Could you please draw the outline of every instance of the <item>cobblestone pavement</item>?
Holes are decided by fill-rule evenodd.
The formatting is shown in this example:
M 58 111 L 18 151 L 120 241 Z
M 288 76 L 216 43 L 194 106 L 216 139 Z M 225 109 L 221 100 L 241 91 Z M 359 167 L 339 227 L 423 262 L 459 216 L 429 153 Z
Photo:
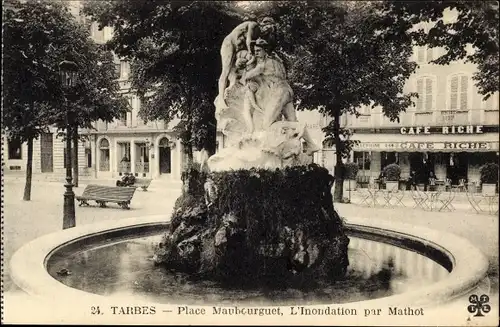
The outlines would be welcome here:
M 62 229 L 62 209 L 64 188 L 62 183 L 37 181 L 33 183 L 32 200 L 27 202 L 22 200 L 24 180 L 7 179 L 4 183 L 4 250 L 3 260 L 7 265 L 13 253 L 24 244 L 47 233 L 55 232 Z M 334 204 L 340 215 L 347 219 L 354 216 L 388 220 L 425 226 L 433 229 L 446 231 L 468 239 L 480 249 L 490 259 L 490 270 L 489 275 L 493 287 L 498 288 L 498 215 L 482 215 L 473 213 L 469 210 L 458 209 L 452 212 L 429 212 L 408 207 L 402 208 L 375 208 L 365 207 L 355 204 Z M 139 216 L 165 214 L 165 219 L 169 219 L 174 202 L 181 190 L 172 184 L 153 181 L 147 192 L 137 190 L 131 203 L 131 210 L 124 210 L 112 203 L 109 208 L 89 207 L 76 207 L 77 226 L 106 220 L 128 218 Z M 4 282 L 4 290 L 16 290 L 10 281 L 8 269 L 5 269 Z M 81 181 L 80 187 L 75 189 L 75 194 L 81 194 L 85 186 Z M 113 181 L 103 181 L 98 184 L 112 185 Z

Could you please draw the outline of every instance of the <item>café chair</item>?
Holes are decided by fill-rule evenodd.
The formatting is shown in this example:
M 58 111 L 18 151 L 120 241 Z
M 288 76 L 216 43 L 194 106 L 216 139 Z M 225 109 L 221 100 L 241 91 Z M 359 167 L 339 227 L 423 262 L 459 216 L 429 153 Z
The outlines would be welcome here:
M 418 189 L 413 190 L 410 190 L 411 195 L 413 200 L 414 200 L 415 204 L 413 208 L 420 208 L 424 210 L 430 210 L 430 208 L 427 202 L 428 202 L 429 198 L 427 194 L 417 188 Z

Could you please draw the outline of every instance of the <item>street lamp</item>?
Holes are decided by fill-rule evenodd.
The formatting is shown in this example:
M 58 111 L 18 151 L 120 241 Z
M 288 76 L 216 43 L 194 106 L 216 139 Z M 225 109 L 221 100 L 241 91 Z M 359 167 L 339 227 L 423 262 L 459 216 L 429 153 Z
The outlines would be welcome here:
M 69 118 L 69 110 L 67 102 L 66 94 L 64 94 L 64 108 L 66 111 L 66 131 L 67 129 L 66 138 L 66 178 L 64 198 L 63 215 L 63 229 L 75 227 L 76 223 L 75 214 L 75 196 L 73 191 L 72 176 L 71 144 L 72 139 L 71 126 Z M 74 62 L 68 61 L 61 61 L 59 65 L 60 78 L 63 89 L 67 90 L 75 86 L 76 83 L 78 66 Z

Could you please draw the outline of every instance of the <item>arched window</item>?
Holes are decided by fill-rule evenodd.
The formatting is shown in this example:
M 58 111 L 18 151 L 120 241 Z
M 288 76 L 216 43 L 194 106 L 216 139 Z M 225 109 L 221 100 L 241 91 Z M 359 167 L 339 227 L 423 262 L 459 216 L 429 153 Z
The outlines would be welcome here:
M 448 91 L 449 95 L 448 100 L 448 110 L 468 110 L 469 92 L 469 87 L 470 77 L 465 74 L 457 74 L 451 76 L 448 81 Z
M 103 138 L 100 142 L 100 149 L 109 149 L 109 141 L 107 139 Z
M 103 138 L 99 143 L 100 158 L 99 165 L 99 170 L 102 171 L 109 171 L 110 169 L 110 156 L 109 141 L 105 138 Z
M 419 96 L 416 102 L 416 111 L 431 111 L 435 108 L 436 88 L 437 85 L 435 76 L 423 76 L 417 78 L 416 83 L 416 90 Z
M 159 141 L 159 147 L 170 147 L 170 140 L 169 142 L 168 138 L 164 137 Z

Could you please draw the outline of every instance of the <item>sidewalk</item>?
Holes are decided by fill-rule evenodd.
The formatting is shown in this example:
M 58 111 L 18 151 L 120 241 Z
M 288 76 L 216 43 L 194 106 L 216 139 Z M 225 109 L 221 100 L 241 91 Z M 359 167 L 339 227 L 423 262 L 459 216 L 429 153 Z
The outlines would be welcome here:
M 84 187 L 89 184 L 93 184 L 115 186 L 116 182 L 119 178 L 101 178 L 97 179 L 90 176 L 79 176 L 79 188 Z M 159 179 L 152 179 L 152 181 L 148 189 L 148 190 L 158 188 L 181 188 L 182 184 L 181 180 Z M 39 174 L 34 174 L 32 178 L 32 183 L 51 183 L 64 184 L 66 181 L 64 176 Z M 23 183 L 23 188 L 26 179 L 25 174 L 14 173 L 10 173 L 3 176 L 4 182 L 19 183 Z M 78 189 L 78 188 L 75 188 L 75 194 Z
M 465 192 L 456 193 L 452 201 L 452 208 L 455 208 L 451 212 L 459 211 L 471 213 L 476 214 L 476 212 L 471 205 L 469 201 Z M 418 207 L 416 209 L 415 207 L 416 204 L 411 195 L 410 191 L 404 191 L 404 196 L 401 201 L 402 203 L 398 203 L 397 208 L 414 208 L 417 210 L 423 212 L 428 212 Z M 352 204 L 368 207 L 367 203 L 363 203 L 363 197 L 359 190 L 349 192 L 344 190 L 343 197 L 349 199 L 349 196 Z M 378 208 L 386 204 L 381 194 L 377 198 L 378 204 L 374 207 Z M 396 204 L 397 201 L 394 197 L 391 201 L 391 204 Z M 373 207 L 371 198 L 368 202 L 372 208 Z M 441 208 L 441 204 L 437 202 L 437 208 Z M 366 189 L 361 189 L 361 192 L 366 192 Z M 439 211 L 436 208 L 435 211 Z M 450 210 L 446 211 L 450 213 Z
M 6 264 L 4 272 L 4 291 L 10 290 L 13 286 L 9 277 L 8 264 L 13 253 L 23 245 L 28 242 L 46 234 L 62 230 L 63 199 L 64 187 L 62 182 L 45 182 L 33 181 L 31 201 L 23 201 L 24 182 L 13 179 L 4 179 L 3 227 L 4 239 L 2 261 Z M 105 220 L 129 218 L 150 215 L 165 215 L 166 220 L 170 219 L 171 212 L 176 199 L 180 194 L 180 187 L 168 187 L 161 183 L 153 181 L 147 192 L 137 189 L 130 204 L 131 210 L 125 210 L 112 203 L 106 208 L 101 208 L 91 203 L 91 207 L 79 207 L 75 202 L 76 220 L 76 225 L 89 224 Z M 73 188 L 76 196 L 82 193 L 86 185 L 82 181 L 78 188 Z M 113 181 L 100 180 L 91 182 L 103 185 L 114 185 Z
M 10 281 L 8 264 L 13 253 L 23 245 L 32 240 L 46 234 L 62 230 L 63 195 L 64 191 L 63 183 L 34 181 L 32 191 L 32 201 L 22 201 L 24 182 L 13 179 L 4 179 L 4 244 L 3 261 L 6 265 L 4 272 L 4 291 L 17 289 Z M 355 204 L 336 204 L 335 207 L 339 214 L 348 221 L 350 217 L 372 217 L 376 219 L 387 220 L 424 226 L 437 230 L 446 231 L 468 239 L 480 249 L 490 260 L 490 268 L 489 275 L 493 288 L 498 288 L 498 216 L 492 215 L 479 215 L 466 210 L 458 210 L 451 212 L 431 212 L 415 209 L 411 206 L 396 208 L 365 207 Z M 169 185 L 154 180 L 147 192 L 137 190 L 131 203 L 131 210 L 124 210 L 113 204 L 106 208 L 76 206 L 76 225 L 87 224 L 112 219 L 119 219 L 150 215 L 165 215 L 165 220 L 169 219 L 176 199 L 180 194 L 180 188 L 168 187 Z M 85 186 L 83 180 L 79 187 L 74 189 L 76 194 L 81 194 Z M 101 181 L 97 184 L 106 184 L 114 181 Z

